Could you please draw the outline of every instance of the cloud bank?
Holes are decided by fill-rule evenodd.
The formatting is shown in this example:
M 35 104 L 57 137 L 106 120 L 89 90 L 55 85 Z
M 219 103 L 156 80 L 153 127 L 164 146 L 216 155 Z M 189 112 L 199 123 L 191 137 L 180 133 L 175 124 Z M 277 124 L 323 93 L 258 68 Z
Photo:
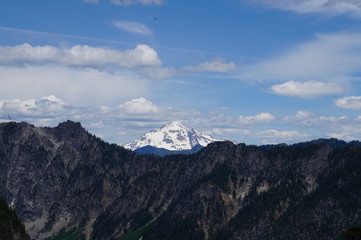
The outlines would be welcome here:
M 2 99 L 10 99 L 19 98 L 19 96 L 24 99 L 36 99 L 42 96 L 54 95 L 71 103 L 75 103 L 82 106 L 92 106 L 102 104 L 106 104 L 140 96 L 146 96 L 149 91 L 149 81 L 140 75 L 126 70 L 118 70 L 110 72 L 91 68 L 71 68 L 63 66 L 28 66 L 24 68 L 0 66 L 0 83 L 1 81 L 0 95 Z
M 16 46 L 0 46 L 0 64 L 7 66 L 23 66 L 26 64 L 35 64 L 42 65 L 52 63 L 62 64 L 62 65 L 78 67 L 103 68 L 108 64 L 112 64 L 128 68 L 146 67 L 155 66 L 160 66 L 161 62 L 156 51 L 148 46 L 146 45 L 137 45 L 134 49 L 123 51 L 98 47 L 92 47 L 85 45 L 76 45 L 70 48 L 64 49 L 51 46 L 32 46 L 28 43 Z
M 73 107 L 65 103 L 63 100 L 52 95 L 43 97 L 38 100 L 34 99 L 24 100 L 17 99 L 7 100 L 0 100 L 0 114 L 5 115 L 11 119 L 11 116 L 32 117 L 44 117 L 44 118 L 57 116 L 65 113 L 73 115 L 76 112 Z
M 338 137 L 347 140 L 361 138 L 361 116 L 354 118 L 331 116 L 319 116 L 313 113 L 299 110 L 295 115 L 276 118 L 272 113 L 260 113 L 253 115 L 239 117 L 213 111 L 203 113 L 193 109 L 177 109 L 167 106 L 160 106 L 143 97 L 135 98 L 126 101 L 116 106 L 104 105 L 84 107 L 68 103 L 56 96 L 51 95 L 39 98 L 0 100 L 0 122 L 12 120 L 19 121 L 27 121 L 38 126 L 55 126 L 60 122 L 69 119 L 81 122 L 86 129 L 108 141 L 121 144 L 131 142 L 145 132 L 161 126 L 165 123 L 181 119 L 187 126 L 195 128 L 219 138 L 232 140 L 236 139 L 250 143 L 261 143 L 265 144 L 286 142 L 291 143 L 310 140 L 316 137 Z

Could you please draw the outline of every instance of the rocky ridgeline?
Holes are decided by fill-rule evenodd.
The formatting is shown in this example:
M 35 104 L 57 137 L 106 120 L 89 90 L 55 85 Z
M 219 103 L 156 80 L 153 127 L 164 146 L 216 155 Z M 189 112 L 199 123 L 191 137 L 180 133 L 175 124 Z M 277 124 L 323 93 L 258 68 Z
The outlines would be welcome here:
M 25 225 L 30 236 L 35 239 L 43 239 L 57 236 L 61 239 L 140 239 L 197 239 L 337 239 L 342 231 L 361 222 L 361 193 L 357 185 L 361 180 L 361 148 L 359 142 L 347 143 L 333 139 L 316 141 L 289 146 L 282 145 L 261 147 L 225 142 L 212 143 L 195 154 L 159 157 L 154 155 L 140 155 L 113 144 L 109 144 L 85 131 L 79 123 L 68 121 L 54 128 L 37 128 L 26 123 L 0 123 L 0 196 L 15 208 L 18 215 Z

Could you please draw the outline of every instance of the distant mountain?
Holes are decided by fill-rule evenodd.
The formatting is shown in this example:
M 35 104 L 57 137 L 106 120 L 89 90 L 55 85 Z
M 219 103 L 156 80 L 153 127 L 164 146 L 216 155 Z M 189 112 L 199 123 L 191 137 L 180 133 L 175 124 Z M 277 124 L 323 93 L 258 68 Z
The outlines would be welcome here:
M 247 240 L 278 240 L 301 239 L 320 240 L 341 239 L 341 232 L 361 224 L 361 189 L 357 186 L 361 181 L 361 147 L 358 142 L 347 143 L 333 139 L 324 139 L 289 146 L 284 144 L 267 147 L 248 146 L 227 141 L 211 143 L 194 154 L 186 155 L 168 155 L 164 157 L 153 155 L 141 155 L 114 144 L 109 144 L 89 133 L 78 123 L 67 121 L 54 128 L 39 128 L 29 124 L 12 122 L 0 124 L 0 197 L 13 207 L 32 239 L 67 240 L 73 239 L 102 240 L 140 240 L 166 239 L 179 240 L 191 239 L 204 240 L 242 239 Z
M 159 129 L 153 130 L 145 134 L 138 139 L 131 143 L 123 145 L 123 147 L 129 149 L 134 150 L 142 148 L 148 146 L 154 147 L 160 149 L 165 149 L 171 151 L 179 151 L 190 150 L 198 145 L 205 147 L 212 142 L 221 141 L 220 139 L 216 139 L 208 135 L 203 134 L 196 130 L 192 128 L 190 129 L 182 125 L 180 121 L 176 121 L 165 125 Z

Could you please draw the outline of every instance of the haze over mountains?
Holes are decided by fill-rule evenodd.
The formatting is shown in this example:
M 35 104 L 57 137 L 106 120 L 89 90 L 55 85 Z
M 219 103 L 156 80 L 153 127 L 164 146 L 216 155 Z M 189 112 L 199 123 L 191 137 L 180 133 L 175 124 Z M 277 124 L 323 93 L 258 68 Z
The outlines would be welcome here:
M 228 141 L 211 143 L 195 154 L 187 155 L 171 155 L 163 157 L 152 155 L 140 155 L 114 144 L 109 144 L 89 133 L 78 123 L 66 121 L 53 128 L 39 128 L 29 124 L 12 122 L 0 124 L 0 197 L 13 205 L 19 217 L 23 221 L 30 236 L 34 239 L 184 239 L 224 239 L 269 240 L 310 239 L 319 240 L 338 239 L 342 231 L 361 222 L 361 193 L 357 185 L 361 180 L 361 143 L 356 141 L 348 143 L 334 139 L 325 139 L 292 145 L 257 146 L 237 145 Z

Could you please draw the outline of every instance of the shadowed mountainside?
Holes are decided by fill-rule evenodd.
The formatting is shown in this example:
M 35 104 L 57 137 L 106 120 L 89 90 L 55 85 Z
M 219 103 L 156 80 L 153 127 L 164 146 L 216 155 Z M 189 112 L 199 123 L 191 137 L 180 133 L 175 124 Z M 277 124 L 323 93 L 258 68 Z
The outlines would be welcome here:
M 1 199 L 0 200 L 0 240 L 30 240 L 30 238 L 27 234 L 25 230 L 25 226 L 22 223 L 18 218 L 14 210 L 9 207 L 6 202 Z
M 225 142 L 214 143 L 191 155 L 171 155 L 163 157 L 152 155 L 139 155 L 116 145 L 107 143 L 85 131 L 78 122 L 67 121 L 54 128 L 38 128 L 26 123 L 0 123 L 0 197 L 13 204 L 19 217 L 25 224 L 30 237 L 39 239 L 131 239 L 182 239 L 338 239 L 342 231 L 361 222 L 360 196 L 361 192 L 357 185 L 361 180 L 361 148 L 359 142 L 347 143 L 333 139 L 325 139 L 290 146 L 284 145 L 261 147 Z

